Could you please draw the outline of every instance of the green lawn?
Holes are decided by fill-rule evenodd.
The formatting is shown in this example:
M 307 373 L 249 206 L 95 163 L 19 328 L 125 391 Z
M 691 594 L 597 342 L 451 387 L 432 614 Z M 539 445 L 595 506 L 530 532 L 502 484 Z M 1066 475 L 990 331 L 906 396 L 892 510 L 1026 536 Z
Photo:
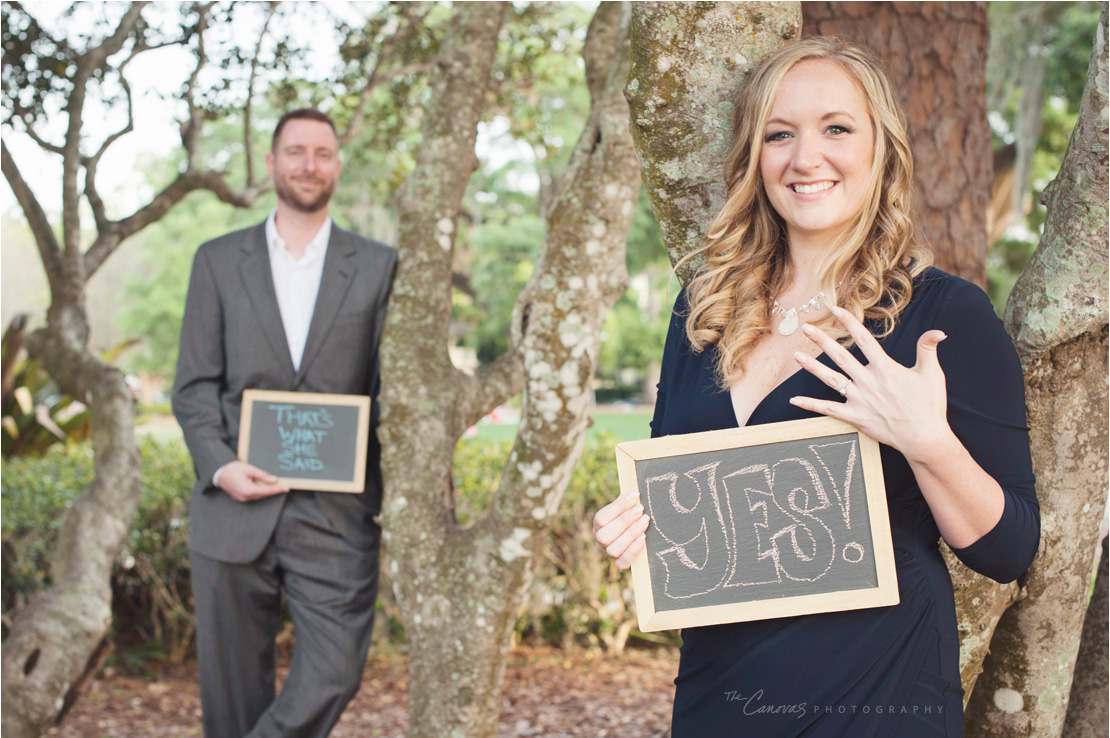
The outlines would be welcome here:
M 588 432 L 590 440 L 594 438 L 599 431 L 606 431 L 612 434 L 618 442 L 647 438 L 650 434 L 649 422 L 652 413 L 644 411 L 636 411 L 626 412 L 602 410 L 594 412 L 593 423 Z M 181 439 L 181 432 L 171 415 L 147 417 L 138 431 L 154 436 L 160 442 Z M 516 435 L 517 427 L 515 423 L 492 424 L 482 423 L 477 426 L 478 432 L 477 439 L 486 440 L 512 439 Z
M 599 431 L 606 431 L 612 434 L 618 442 L 648 438 L 650 434 L 649 422 L 651 418 L 651 412 L 596 412 L 593 416 L 593 423 L 588 432 L 590 439 L 594 438 Z M 514 438 L 518 425 L 509 423 L 495 424 L 482 423 L 477 426 L 478 430 L 477 438 L 483 440 L 499 440 Z

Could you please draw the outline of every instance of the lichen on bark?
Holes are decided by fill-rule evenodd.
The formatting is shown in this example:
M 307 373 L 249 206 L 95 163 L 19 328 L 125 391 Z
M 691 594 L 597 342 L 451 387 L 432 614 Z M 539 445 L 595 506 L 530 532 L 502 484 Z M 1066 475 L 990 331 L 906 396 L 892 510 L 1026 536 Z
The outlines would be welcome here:
M 383 376 L 381 437 L 387 498 L 383 515 L 390 570 L 410 645 L 410 731 L 413 736 L 493 736 L 496 732 L 502 681 L 513 626 L 562 494 L 583 446 L 602 324 L 609 308 L 625 288 L 624 243 L 633 210 L 639 171 L 628 128 L 627 108 L 620 91 L 627 73 L 627 10 L 619 3 L 601 3 L 588 32 L 584 54 L 593 106 L 560 189 L 546 213 L 547 228 L 533 276 L 516 301 L 511 351 L 478 377 L 468 377 L 452 367 L 447 356 L 453 226 L 466 184 L 473 167 L 476 130 L 488 85 L 504 3 L 456 4 L 436 65 L 440 72 L 425 118 L 424 144 L 402 199 L 399 266 L 382 351 Z M 465 429 L 492 408 L 523 389 L 520 427 L 492 503 L 472 524 L 460 526 L 454 514 L 451 468 L 454 445 Z
M 699 246 L 706 227 L 724 203 L 725 187 L 721 166 L 731 146 L 731 124 L 736 93 L 748 71 L 769 51 L 797 37 L 802 24 L 799 3 L 703 3 L 659 2 L 633 4 L 632 63 L 625 94 L 629 102 L 633 135 L 641 162 L 643 181 L 673 265 Z M 697 265 L 688 261 L 678 275 L 685 282 Z
M 1104 6 L 1099 23 L 1078 120 L 1069 144 L 1069 151 L 1056 178 L 1043 195 L 1044 203 L 1054 217 L 1047 218 L 1041 242 L 1014 288 L 1006 307 L 1005 319 L 1025 364 L 1054 346 L 1081 334 L 1093 332 L 1106 322 L 1110 297 L 1110 258 L 1106 246 L 1109 237 L 1106 195 L 1110 182 L 1107 171 L 1110 119 L 1108 104 L 1108 69 L 1106 61 L 1106 10 Z

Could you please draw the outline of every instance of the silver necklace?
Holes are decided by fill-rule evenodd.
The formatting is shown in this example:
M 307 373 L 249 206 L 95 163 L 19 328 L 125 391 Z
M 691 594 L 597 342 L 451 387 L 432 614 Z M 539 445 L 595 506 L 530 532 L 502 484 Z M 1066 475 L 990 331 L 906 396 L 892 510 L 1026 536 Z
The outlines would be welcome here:
M 825 292 L 821 291 L 801 305 L 788 309 L 782 307 L 775 299 L 771 311 L 771 317 L 781 314 L 783 317 L 777 328 L 780 335 L 787 336 L 794 334 L 799 325 L 799 311 L 807 314 L 812 310 L 820 309 L 822 301 L 827 300 Z

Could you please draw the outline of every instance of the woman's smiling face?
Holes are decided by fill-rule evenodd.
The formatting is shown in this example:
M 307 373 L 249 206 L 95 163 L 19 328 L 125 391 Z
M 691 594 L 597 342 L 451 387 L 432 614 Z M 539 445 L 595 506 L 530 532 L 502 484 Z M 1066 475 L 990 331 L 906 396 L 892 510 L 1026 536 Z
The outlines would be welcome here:
M 763 136 L 760 164 L 763 183 L 771 204 L 786 224 L 790 247 L 821 248 L 835 239 L 862 209 L 869 188 L 875 145 L 873 126 L 863 94 L 838 63 L 816 59 L 800 62 L 788 71 L 778 88 Z

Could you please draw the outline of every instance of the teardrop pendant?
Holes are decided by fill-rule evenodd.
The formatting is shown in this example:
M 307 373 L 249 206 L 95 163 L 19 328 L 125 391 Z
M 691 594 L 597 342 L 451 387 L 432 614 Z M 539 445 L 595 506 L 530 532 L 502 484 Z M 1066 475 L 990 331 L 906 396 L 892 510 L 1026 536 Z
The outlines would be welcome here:
M 784 312 L 783 318 L 778 326 L 778 332 L 783 336 L 790 336 L 797 330 L 799 323 L 798 315 L 796 309 L 792 309 Z
M 825 293 L 821 291 L 808 301 L 795 308 L 787 309 L 782 307 L 777 300 L 772 300 L 771 316 L 782 315 L 783 317 L 777 329 L 781 336 L 790 336 L 796 331 L 799 325 L 798 311 L 808 313 L 812 310 L 819 310 L 822 306 L 822 301 L 827 300 Z M 838 287 L 843 283 L 838 283 Z

